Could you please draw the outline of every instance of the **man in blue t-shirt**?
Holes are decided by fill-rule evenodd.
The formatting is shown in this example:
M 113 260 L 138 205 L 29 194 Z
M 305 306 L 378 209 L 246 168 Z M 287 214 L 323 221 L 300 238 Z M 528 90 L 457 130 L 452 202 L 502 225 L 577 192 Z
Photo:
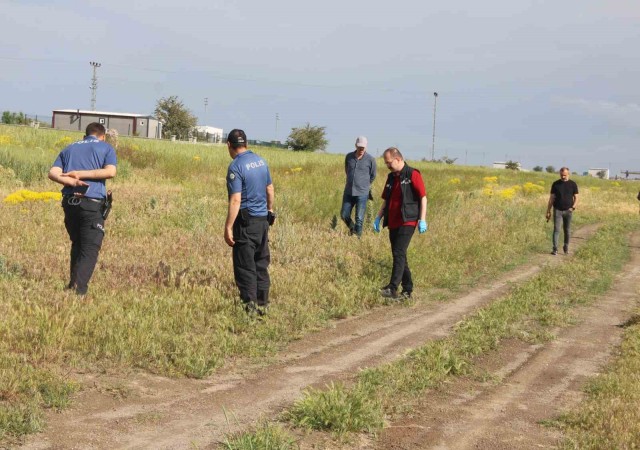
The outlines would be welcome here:
M 73 289 L 79 295 L 86 295 L 89 282 L 95 268 L 105 231 L 103 213 L 107 195 L 105 180 L 115 177 L 117 161 L 115 151 L 112 146 L 104 142 L 106 131 L 104 126 L 98 123 L 92 123 L 87 126 L 85 138 L 70 145 L 61 151 L 50 170 L 48 176 L 51 180 L 63 185 L 62 193 L 63 195 L 62 204 L 65 216 L 65 226 L 72 243 L 70 255 L 70 279 L 67 289 Z
M 233 249 L 234 275 L 246 313 L 265 316 L 268 307 L 270 282 L 268 267 L 270 260 L 270 253 L 268 243 L 268 228 L 276 220 L 273 212 L 274 190 L 270 173 L 266 161 L 246 148 L 247 140 L 244 130 L 234 129 L 228 134 L 227 143 L 229 154 L 233 160 L 229 166 L 226 179 L 229 199 L 228 212 L 225 225 L 224 239 Z

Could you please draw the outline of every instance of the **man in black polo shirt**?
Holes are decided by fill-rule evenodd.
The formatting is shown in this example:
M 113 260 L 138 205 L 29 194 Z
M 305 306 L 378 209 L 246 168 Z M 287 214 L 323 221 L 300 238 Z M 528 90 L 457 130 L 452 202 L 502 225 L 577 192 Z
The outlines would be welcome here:
M 564 241 L 563 250 L 566 255 L 568 251 L 570 236 L 570 229 L 572 214 L 576 207 L 578 202 L 578 186 L 574 181 L 569 179 L 570 172 L 567 167 L 560 168 L 560 179 L 552 183 L 546 216 L 547 222 L 551 217 L 551 209 L 553 206 L 554 214 L 554 227 L 552 243 L 553 244 L 552 255 L 557 255 L 558 245 L 558 239 L 560 231 L 560 226 L 562 223 L 564 234 Z

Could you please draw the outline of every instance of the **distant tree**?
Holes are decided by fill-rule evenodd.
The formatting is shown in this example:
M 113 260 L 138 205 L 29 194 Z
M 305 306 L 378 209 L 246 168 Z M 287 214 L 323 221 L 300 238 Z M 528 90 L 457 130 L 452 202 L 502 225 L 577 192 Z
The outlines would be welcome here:
M 541 166 L 535 166 L 533 169 L 534 172 L 541 172 L 543 171 L 543 167 Z
M 15 124 L 24 125 L 28 124 L 28 120 L 24 113 L 20 112 L 16 112 L 4 111 L 2 114 L 2 123 L 7 124 Z
M 598 178 L 603 179 L 606 177 L 606 172 L 605 170 L 601 170 L 596 173 L 596 174 Z
M 442 158 L 433 160 L 432 162 L 439 163 L 443 163 L 449 165 L 451 165 L 455 163 L 455 161 L 459 158 L 450 158 L 447 156 L 443 156 Z M 423 161 L 427 161 L 427 160 L 423 158 Z
M 545 170 L 548 173 L 555 173 L 556 171 L 556 169 L 554 168 L 555 167 L 550 165 L 546 167 Z
M 506 169 L 513 170 L 515 171 L 520 170 L 520 165 L 519 163 L 515 161 L 510 160 L 506 162 L 505 167 Z
M 326 127 L 312 126 L 308 122 L 305 127 L 292 128 L 291 132 L 288 137 L 286 143 L 289 146 L 295 151 L 313 151 L 327 149 L 328 141 L 325 137 L 325 131 Z
M 164 137 L 175 135 L 180 138 L 187 137 L 197 124 L 197 118 L 186 108 L 181 100 L 176 96 L 172 96 L 158 100 L 155 111 L 156 117 L 163 123 L 162 128 Z

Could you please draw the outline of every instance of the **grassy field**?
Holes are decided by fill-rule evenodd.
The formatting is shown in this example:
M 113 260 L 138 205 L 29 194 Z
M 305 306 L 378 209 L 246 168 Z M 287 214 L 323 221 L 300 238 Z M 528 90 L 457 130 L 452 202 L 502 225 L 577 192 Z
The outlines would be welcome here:
M 83 388 L 74 378 L 74 371 L 111 371 L 144 370 L 168 376 L 207 377 L 232 357 L 261 358 L 333 319 L 345 317 L 373 307 L 385 307 L 376 290 L 387 282 L 391 264 L 387 232 L 376 235 L 370 230 L 371 218 L 381 201 L 369 205 L 367 231 L 360 240 L 350 237 L 341 223 L 336 223 L 344 184 L 343 155 L 311 154 L 256 148 L 270 165 L 276 191 L 277 224 L 271 229 L 273 307 L 268 320 L 258 328 L 240 309 L 232 274 L 231 253 L 223 238 L 226 203 L 225 171 L 230 161 L 226 147 L 120 139 L 118 176 L 109 185 L 114 192 L 114 209 L 106 224 L 107 234 L 88 298 L 81 300 L 63 290 L 67 274 L 69 245 L 59 203 L 48 199 L 60 187 L 46 179 L 46 173 L 61 148 L 82 136 L 76 133 L 0 126 L 0 200 L 0 310 L 0 435 L 9 438 L 37 431 L 43 426 L 43 408 L 65 408 L 75 390 Z M 416 162 L 424 177 L 429 197 L 428 234 L 414 238 L 408 255 L 414 272 L 418 301 L 445 300 L 452 294 L 526 260 L 531 254 L 550 251 L 550 226 L 544 220 L 549 187 L 558 175 L 504 171 Z M 581 202 L 575 218 L 576 226 L 590 222 L 617 223 L 636 216 L 638 184 L 574 177 L 581 189 Z M 387 170 L 379 159 L 379 176 L 374 185 L 374 196 L 379 197 Z M 11 196 L 24 189 L 36 194 Z

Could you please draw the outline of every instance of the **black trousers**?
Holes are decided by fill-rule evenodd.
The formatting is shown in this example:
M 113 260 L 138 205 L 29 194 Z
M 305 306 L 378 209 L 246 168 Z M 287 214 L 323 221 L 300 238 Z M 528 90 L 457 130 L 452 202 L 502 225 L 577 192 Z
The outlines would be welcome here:
M 239 215 L 233 226 L 233 236 L 235 243 L 233 247 L 233 263 L 235 280 L 240 292 L 240 296 L 243 303 L 255 302 L 258 306 L 267 306 L 269 302 L 270 279 L 268 269 L 270 262 L 270 252 L 268 242 L 268 232 L 269 226 L 266 217 L 248 217 L 244 219 Z
M 393 265 L 390 283 L 388 287 L 395 291 L 402 283 L 403 291 L 408 292 L 413 292 L 413 284 L 412 277 L 407 258 L 407 250 L 415 230 L 414 226 L 402 226 L 396 229 L 390 229 L 389 232 L 393 261 Z
M 70 255 L 70 279 L 68 287 L 75 290 L 78 294 L 83 295 L 87 293 L 89 283 L 95 268 L 105 232 L 104 227 L 104 221 L 102 217 L 102 202 L 96 202 L 85 198 L 81 199 L 70 197 L 64 197 L 62 203 L 65 215 L 65 226 L 72 244 Z

